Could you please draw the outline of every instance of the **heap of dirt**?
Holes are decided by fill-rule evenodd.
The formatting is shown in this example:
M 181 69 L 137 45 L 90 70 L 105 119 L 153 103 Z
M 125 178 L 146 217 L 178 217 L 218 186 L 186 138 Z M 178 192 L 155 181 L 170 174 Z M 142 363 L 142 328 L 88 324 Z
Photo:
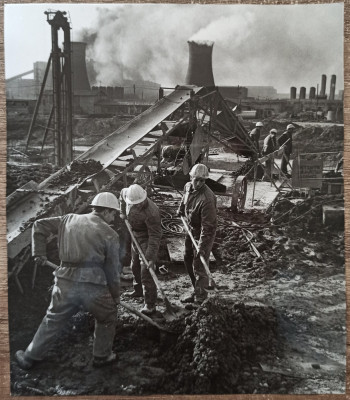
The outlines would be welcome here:
M 221 299 L 210 298 L 201 305 L 192 315 L 185 318 L 185 327 L 176 344 L 166 349 L 159 359 L 159 365 L 167 372 L 157 382 L 153 382 L 151 386 L 144 387 L 144 391 L 152 393 L 167 393 L 182 394 L 235 393 L 239 392 L 240 377 L 244 370 L 243 366 L 248 363 L 258 364 L 260 358 L 276 355 L 278 349 L 276 316 L 273 309 L 269 307 L 248 306 L 243 304 L 230 304 Z
M 237 214 L 235 219 L 237 226 L 231 223 L 226 210 L 219 210 L 219 225 L 217 230 L 216 239 L 217 252 L 221 254 L 221 267 L 227 272 L 240 266 L 248 274 L 248 278 L 258 280 L 274 279 L 282 276 L 289 279 L 307 274 L 311 276 L 328 275 L 344 272 L 344 227 L 335 225 L 325 226 L 322 220 L 322 206 L 332 204 L 343 206 L 343 195 L 321 195 L 299 200 L 295 202 L 289 193 L 276 201 L 268 214 L 261 214 L 259 221 L 257 218 L 256 213 L 248 210 L 241 214 Z M 259 251 L 260 257 L 254 252 L 252 245 Z M 325 255 L 324 248 L 328 249 Z
M 41 182 L 50 176 L 59 169 L 51 164 L 30 165 L 26 165 L 25 167 L 14 164 L 7 163 L 6 194 L 7 196 L 30 181 L 33 181 L 37 183 Z
M 88 160 L 75 160 L 65 169 L 51 180 L 48 186 L 52 187 L 54 186 L 58 186 L 62 184 L 66 186 L 76 183 L 81 183 L 85 178 L 98 172 L 102 170 L 103 168 L 102 164 L 98 161 L 92 159 Z

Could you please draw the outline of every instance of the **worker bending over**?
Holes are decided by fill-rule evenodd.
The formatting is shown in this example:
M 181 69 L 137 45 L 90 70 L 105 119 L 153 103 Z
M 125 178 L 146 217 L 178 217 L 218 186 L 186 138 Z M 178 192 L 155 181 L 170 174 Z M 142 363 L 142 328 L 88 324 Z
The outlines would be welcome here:
M 202 255 L 208 264 L 211 251 L 215 238 L 217 223 L 216 198 L 214 194 L 205 182 L 209 175 L 207 167 L 203 164 L 197 164 L 192 167 L 190 174 L 191 181 L 186 184 L 184 188 L 184 194 L 178 210 L 178 215 L 186 217 L 194 237 L 198 244 L 199 250 L 197 253 L 190 237 L 187 233 L 185 241 L 185 248 L 184 263 L 193 285 L 195 291 L 189 297 L 182 300 L 184 302 L 194 302 L 201 303 L 206 299 L 207 295 L 206 288 L 208 288 L 209 280 L 199 256 Z
M 133 184 L 127 188 L 122 189 L 120 196 L 121 207 L 120 216 L 123 220 L 127 219 L 149 265 L 145 264 L 134 243 L 132 244 L 131 259 L 131 267 L 133 274 L 133 283 L 134 291 L 129 294 L 130 297 L 144 297 L 144 308 L 140 311 L 147 315 L 153 314 L 156 310 L 157 289 L 152 277 L 148 269 L 150 268 L 155 269 L 155 262 L 157 258 L 159 249 L 162 231 L 161 226 L 161 219 L 159 210 L 156 204 L 148 198 L 145 190 L 137 184 Z
M 116 212 L 120 210 L 118 199 L 111 193 L 103 192 L 96 195 L 91 204 L 93 209 L 91 213 L 82 215 L 73 214 L 37 220 L 33 225 L 32 232 L 32 253 L 37 265 L 45 265 L 47 260 L 46 251 L 46 239 L 52 234 L 57 234 L 59 255 L 61 262 L 59 268 L 54 272 L 55 278 L 51 301 L 47 311 L 32 341 L 25 351 L 20 350 L 16 352 L 16 358 L 19 365 L 25 369 L 31 368 L 34 363 L 43 359 L 70 318 L 79 311 L 81 306 L 95 317 L 95 326 L 93 348 L 93 365 L 97 367 L 112 363 L 118 358 L 112 351 L 112 347 L 115 334 L 117 306 L 120 300 L 120 286 L 119 239 L 118 234 L 108 225 L 114 221 Z

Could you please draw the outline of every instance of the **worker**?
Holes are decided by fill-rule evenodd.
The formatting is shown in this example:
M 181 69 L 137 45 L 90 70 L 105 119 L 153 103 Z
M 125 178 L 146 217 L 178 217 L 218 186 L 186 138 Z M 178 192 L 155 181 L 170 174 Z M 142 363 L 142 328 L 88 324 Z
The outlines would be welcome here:
M 196 251 L 191 239 L 190 235 L 187 234 L 185 240 L 185 246 L 184 263 L 191 280 L 194 290 L 189 297 L 182 299 L 183 302 L 192 302 L 201 303 L 206 299 L 209 280 L 203 265 L 200 259 L 201 254 L 209 265 L 209 258 L 215 237 L 217 224 L 216 197 L 209 187 L 205 183 L 209 176 L 208 168 L 203 164 L 195 164 L 190 171 L 190 176 L 191 180 L 184 186 L 184 194 L 177 212 L 179 216 L 185 216 L 192 231 L 193 237 L 197 241 L 199 249 Z
M 277 142 L 280 147 L 283 146 L 283 153 L 281 163 L 281 169 L 282 173 L 288 177 L 292 176 L 288 173 L 288 168 L 287 168 L 289 163 L 291 152 L 292 154 L 292 135 L 295 129 L 294 125 L 290 123 L 287 127 L 286 131 L 282 133 L 282 135 L 278 138 Z
M 262 122 L 257 122 L 254 129 L 251 131 L 249 135 L 257 151 L 259 157 L 261 155 L 259 142 L 262 128 L 264 126 Z
M 270 154 L 277 150 L 277 139 L 276 141 L 277 130 L 273 128 L 274 129 L 271 129 L 269 133 L 264 140 L 262 152 L 262 155 L 265 156 Z M 265 163 L 264 180 L 268 180 L 269 181 L 271 179 L 273 163 L 274 163 L 273 158 L 273 156 L 270 157 L 272 158 L 268 158 Z
M 141 312 L 147 315 L 153 315 L 156 311 L 157 289 L 149 270 L 150 269 L 155 269 L 155 263 L 157 259 L 160 243 L 162 233 L 160 211 L 156 204 L 147 197 L 147 193 L 139 184 L 135 184 L 123 189 L 120 194 L 120 199 L 121 207 L 120 216 L 123 220 L 127 219 L 131 226 L 134 235 L 140 246 L 147 261 L 147 264 L 145 264 L 134 243 L 132 244 L 131 259 L 131 267 L 133 275 L 133 292 L 128 293 L 127 296 L 135 298 L 140 297 L 144 297 L 144 305 Z
M 52 234 L 57 234 L 60 265 L 54 272 L 55 278 L 50 305 L 32 341 L 25 351 L 20 350 L 16 352 L 15 358 L 22 369 L 30 369 L 35 363 L 44 359 L 47 352 L 55 342 L 56 337 L 61 333 L 67 322 L 82 307 L 93 315 L 95 319 L 95 325 L 93 347 L 93 366 L 99 367 L 113 363 L 117 360 L 117 356 L 112 350 L 113 342 L 115 334 L 117 306 L 120 300 L 120 282 L 119 239 L 118 235 L 110 226 L 120 208 L 117 197 L 109 192 L 101 192 L 95 196 L 91 204 L 92 208 L 91 213 L 80 215 L 72 213 L 62 216 L 40 219 L 34 222 L 32 230 L 32 254 L 37 265 L 43 265 L 47 262 L 46 249 L 46 239 Z

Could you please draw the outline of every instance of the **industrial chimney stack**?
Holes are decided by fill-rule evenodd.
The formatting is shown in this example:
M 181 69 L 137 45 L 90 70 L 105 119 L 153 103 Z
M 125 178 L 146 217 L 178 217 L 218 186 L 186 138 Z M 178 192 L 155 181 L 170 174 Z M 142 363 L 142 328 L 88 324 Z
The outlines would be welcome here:
M 330 89 L 329 100 L 334 100 L 335 96 L 336 79 L 336 75 L 332 75 L 331 78 Z
M 72 48 L 72 59 L 71 57 L 72 62 L 73 82 L 73 93 L 80 91 L 90 91 L 90 85 L 87 72 L 86 61 L 85 57 L 86 51 L 86 43 L 82 42 L 71 42 Z
M 212 67 L 212 53 L 214 42 L 202 42 L 188 41 L 189 49 L 189 63 L 187 72 L 185 80 L 185 84 L 189 85 L 204 86 L 211 87 L 215 86 Z
M 326 95 L 326 83 L 327 79 L 326 75 L 323 74 L 322 76 L 321 85 L 321 89 L 319 95 L 319 97 L 325 97 Z

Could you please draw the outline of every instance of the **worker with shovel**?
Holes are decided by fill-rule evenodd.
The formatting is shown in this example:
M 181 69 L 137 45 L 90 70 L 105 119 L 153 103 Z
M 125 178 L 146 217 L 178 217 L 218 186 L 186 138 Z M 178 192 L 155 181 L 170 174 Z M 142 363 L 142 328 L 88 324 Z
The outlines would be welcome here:
M 205 182 L 209 175 L 208 168 L 203 164 L 197 164 L 192 167 L 190 174 L 191 181 L 186 184 L 184 188 L 184 194 L 178 210 L 178 215 L 187 219 L 187 223 L 192 234 L 186 234 L 185 245 L 184 263 L 195 291 L 188 297 L 181 300 L 184 302 L 193 302 L 202 303 L 207 297 L 207 291 L 209 284 L 209 279 L 204 266 L 201 260 L 201 256 L 205 259 L 207 266 L 209 263 L 209 257 L 215 238 L 217 223 L 216 198 L 214 194 Z M 193 244 L 194 239 L 197 243 Z
M 122 189 L 120 196 L 121 209 L 120 214 L 121 219 L 128 221 L 131 227 L 132 232 L 141 248 L 145 259 L 142 256 L 134 243 L 132 244 L 131 259 L 131 267 L 133 274 L 133 283 L 134 291 L 128 294 L 129 297 L 144 297 L 144 306 L 140 312 L 149 315 L 156 313 L 157 287 L 148 269 L 155 269 L 155 264 L 158 254 L 162 232 L 160 212 L 156 204 L 147 197 L 147 193 L 139 184 L 134 184 L 126 188 Z
M 32 341 L 25 351 L 20 350 L 16 352 L 15 358 L 22 369 L 29 369 L 37 362 L 43 359 L 70 318 L 80 310 L 81 306 L 95 317 L 95 326 L 93 348 L 93 365 L 99 367 L 110 364 L 117 360 L 117 356 L 112 350 L 116 324 L 116 306 L 120 301 L 120 287 L 119 238 L 117 233 L 109 226 L 114 220 L 116 213 L 120 209 L 118 200 L 114 194 L 107 192 L 101 192 L 91 201 L 92 212 L 84 215 L 73 214 L 37 220 L 33 225 L 32 232 L 32 253 L 37 265 L 51 264 L 47 261 L 46 250 L 46 239 L 52 234 L 56 234 L 58 239 L 58 249 L 61 262 L 59 267 L 54 271 L 55 279 L 51 301 L 46 314 L 41 323 Z

